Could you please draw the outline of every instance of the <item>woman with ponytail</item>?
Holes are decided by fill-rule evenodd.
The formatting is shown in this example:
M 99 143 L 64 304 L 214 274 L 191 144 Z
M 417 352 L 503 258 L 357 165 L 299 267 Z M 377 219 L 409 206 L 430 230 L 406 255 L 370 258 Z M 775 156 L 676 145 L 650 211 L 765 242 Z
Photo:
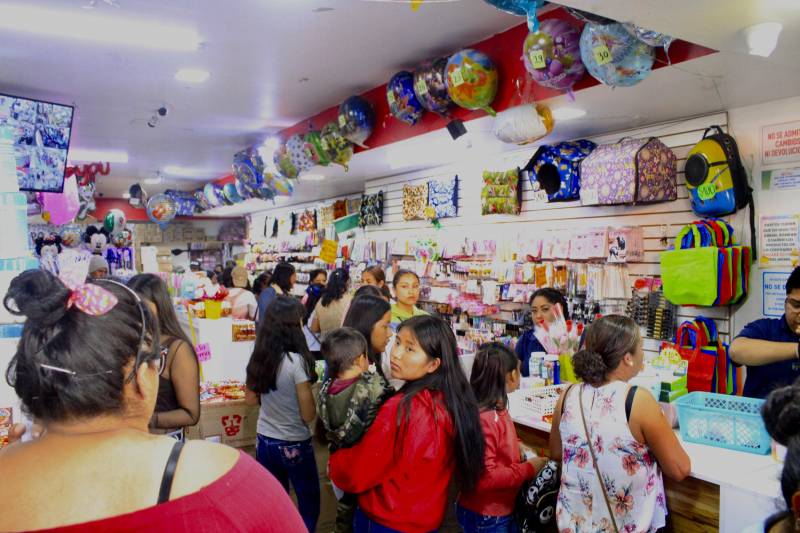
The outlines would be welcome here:
M 679 482 L 690 474 L 690 461 L 653 396 L 648 391 L 629 386 L 628 381 L 639 373 L 643 366 L 643 344 L 637 324 L 626 316 L 610 315 L 597 320 L 586 329 L 584 349 L 573 356 L 574 371 L 584 383 L 567 388 L 556 405 L 550 436 L 551 458 L 564 461 L 556 514 L 559 531 L 576 530 L 621 532 L 626 531 L 654 532 L 665 526 L 667 512 L 662 473 Z
M 508 393 L 518 390 L 521 379 L 520 369 L 521 363 L 513 352 L 500 343 L 493 342 L 482 345 L 476 355 L 472 368 L 470 383 L 475 394 L 480 410 L 480 419 L 485 441 L 484 472 L 473 490 L 462 492 L 458 500 L 457 517 L 464 533 L 473 533 L 491 531 L 495 533 L 509 533 L 516 531 L 512 515 L 517 494 L 524 482 L 535 477 L 547 460 L 537 457 L 524 461 L 521 454 L 518 437 L 512 420 L 508 412 Z
M 355 446 L 335 452 L 329 460 L 329 478 L 344 491 L 358 494 L 358 507 L 354 527 L 355 532 L 390 532 L 425 533 L 438 529 L 444 519 L 448 498 L 448 488 L 454 474 L 463 491 L 473 491 L 483 471 L 484 443 L 476 400 L 458 361 L 456 340 L 452 330 L 441 318 L 430 316 L 418 316 L 401 323 L 391 357 L 392 376 L 407 382 L 399 392 L 382 405 L 374 422 L 361 440 Z
M 341 327 L 345 315 L 351 304 L 351 297 L 348 293 L 350 279 L 347 270 L 340 268 L 333 271 L 330 276 L 314 311 L 314 315 L 309 326 L 310 331 L 319 335 L 321 341 L 331 331 Z
M 794 533 L 800 530 L 800 379 L 791 385 L 774 390 L 767 398 L 762 412 L 767 430 L 774 440 L 787 448 L 781 479 L 781 489 L 787 510 L 776 515 L 767 520 L 764 529 L 764 533 Z

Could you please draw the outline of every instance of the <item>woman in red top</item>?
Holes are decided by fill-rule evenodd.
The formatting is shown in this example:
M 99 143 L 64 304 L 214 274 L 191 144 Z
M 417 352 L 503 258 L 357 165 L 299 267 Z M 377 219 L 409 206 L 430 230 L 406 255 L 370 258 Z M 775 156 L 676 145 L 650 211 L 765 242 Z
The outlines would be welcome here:
M 523 461 L 514 424 L 507 410 L 508 399 L 507 394 L 519 388 L 521 363 L 514 353 L 502 344 L 494 342 L 481 345 L 473 364 L 470 382 L 480 407 L 480 419 L 485 439 L 484 472 L 473 490 L 462 492 L 458 500 L 457 518 L 465 533 L 514 533 L 516 529 L 512 515 L 517 494 L 525 481 L 532 479 L 545 463 L 545 459 L 534 457 L 527 461 Z
M 396 532 L 423 533 L 438 529 L 445 515 L 448 487 L 455 471 L 463 488 L 472 489 L 482 472 L 483 443 L 476 401 L 458 361 L 455 337 L 449 326 L 439 318 L 431 316 L 417 316 L 402 323 L 391 356 L 392 375 L 407 382 L 405 386 L 381 407 L 374 422 L 360 442 L 353 447 L 339 450 L 330 457 L 329 474 L 332 481 L 344 491 L 358 494 L 359 507 L 354 524 L 355 532 L 387 533 Z
M 255 461 L 231 448 L 202 441 L 181 442 L 147 432 L 157 398 L 159 370 L 164 361 L 159 352 L 159 329 L 147 307 L 131 289 L 112 281 L 96 281 L 83 285 L 70 282 L 70 289 L 58 278 L 43 270 L 30 270 L 12 280 L 4 304 L 13 313 L 27 317 L 21 340 L 6 373 L 27 413 L 44 426 L 44 434 L 34 441 L 14 444 L 0 452 L 0 497 L 5 511 L 0 513 L 0 531 L 44 530 L 86 532 L 128 531 L 211 532 L 304 532 L 306 528 L 288 496 L 272 476 Z

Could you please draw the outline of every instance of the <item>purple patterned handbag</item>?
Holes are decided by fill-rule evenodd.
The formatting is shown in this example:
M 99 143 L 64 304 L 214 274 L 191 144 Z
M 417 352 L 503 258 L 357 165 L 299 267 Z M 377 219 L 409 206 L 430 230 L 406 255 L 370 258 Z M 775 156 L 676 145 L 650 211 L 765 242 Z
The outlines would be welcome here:
M 677 165 L 675 153 L 657 138 L 626 139 L 616 143 L 600 145 L 580 163 L 581 198 L 583 205 L 606 205 L 650 203 L 671 201 L 677 199 Z

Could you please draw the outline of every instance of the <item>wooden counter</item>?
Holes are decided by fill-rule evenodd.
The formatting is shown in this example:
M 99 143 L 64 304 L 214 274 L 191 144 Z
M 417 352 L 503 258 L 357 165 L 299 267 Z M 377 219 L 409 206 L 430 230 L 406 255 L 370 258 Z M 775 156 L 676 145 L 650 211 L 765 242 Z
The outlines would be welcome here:
M 780 509 L 782 502 L 779 480 L 781 466 L 769 456 L 758 455 L 684 442 L 678 432 L 678 438 L 692 461 L 691 477 L 679 483 L 664 478 L 669 513 L 665 531 L 679 533 L 739 533 L 743 529 L 768 517 Z M 549 423 L 522 415 L 512 395 L 509 408 L 521 441 L 535 450 L 549 450 Z

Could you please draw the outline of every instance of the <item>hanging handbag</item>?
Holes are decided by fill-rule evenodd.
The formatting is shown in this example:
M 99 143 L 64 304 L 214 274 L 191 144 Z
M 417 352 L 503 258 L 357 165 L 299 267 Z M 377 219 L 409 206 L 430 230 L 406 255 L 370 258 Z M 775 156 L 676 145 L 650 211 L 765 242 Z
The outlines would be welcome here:
M 597 475 L 598 483 L 600 484 L 610 517 L 615 533 L 619 533 L 619 529 L 617 525 L 604 481 L 598 465 L 597 460 L 585 416 L 582 399 L 583 393 L 583 386 L 580 386 L 579 401 L 580 411 L 588 445 L 592 459 L 594 468 Z

